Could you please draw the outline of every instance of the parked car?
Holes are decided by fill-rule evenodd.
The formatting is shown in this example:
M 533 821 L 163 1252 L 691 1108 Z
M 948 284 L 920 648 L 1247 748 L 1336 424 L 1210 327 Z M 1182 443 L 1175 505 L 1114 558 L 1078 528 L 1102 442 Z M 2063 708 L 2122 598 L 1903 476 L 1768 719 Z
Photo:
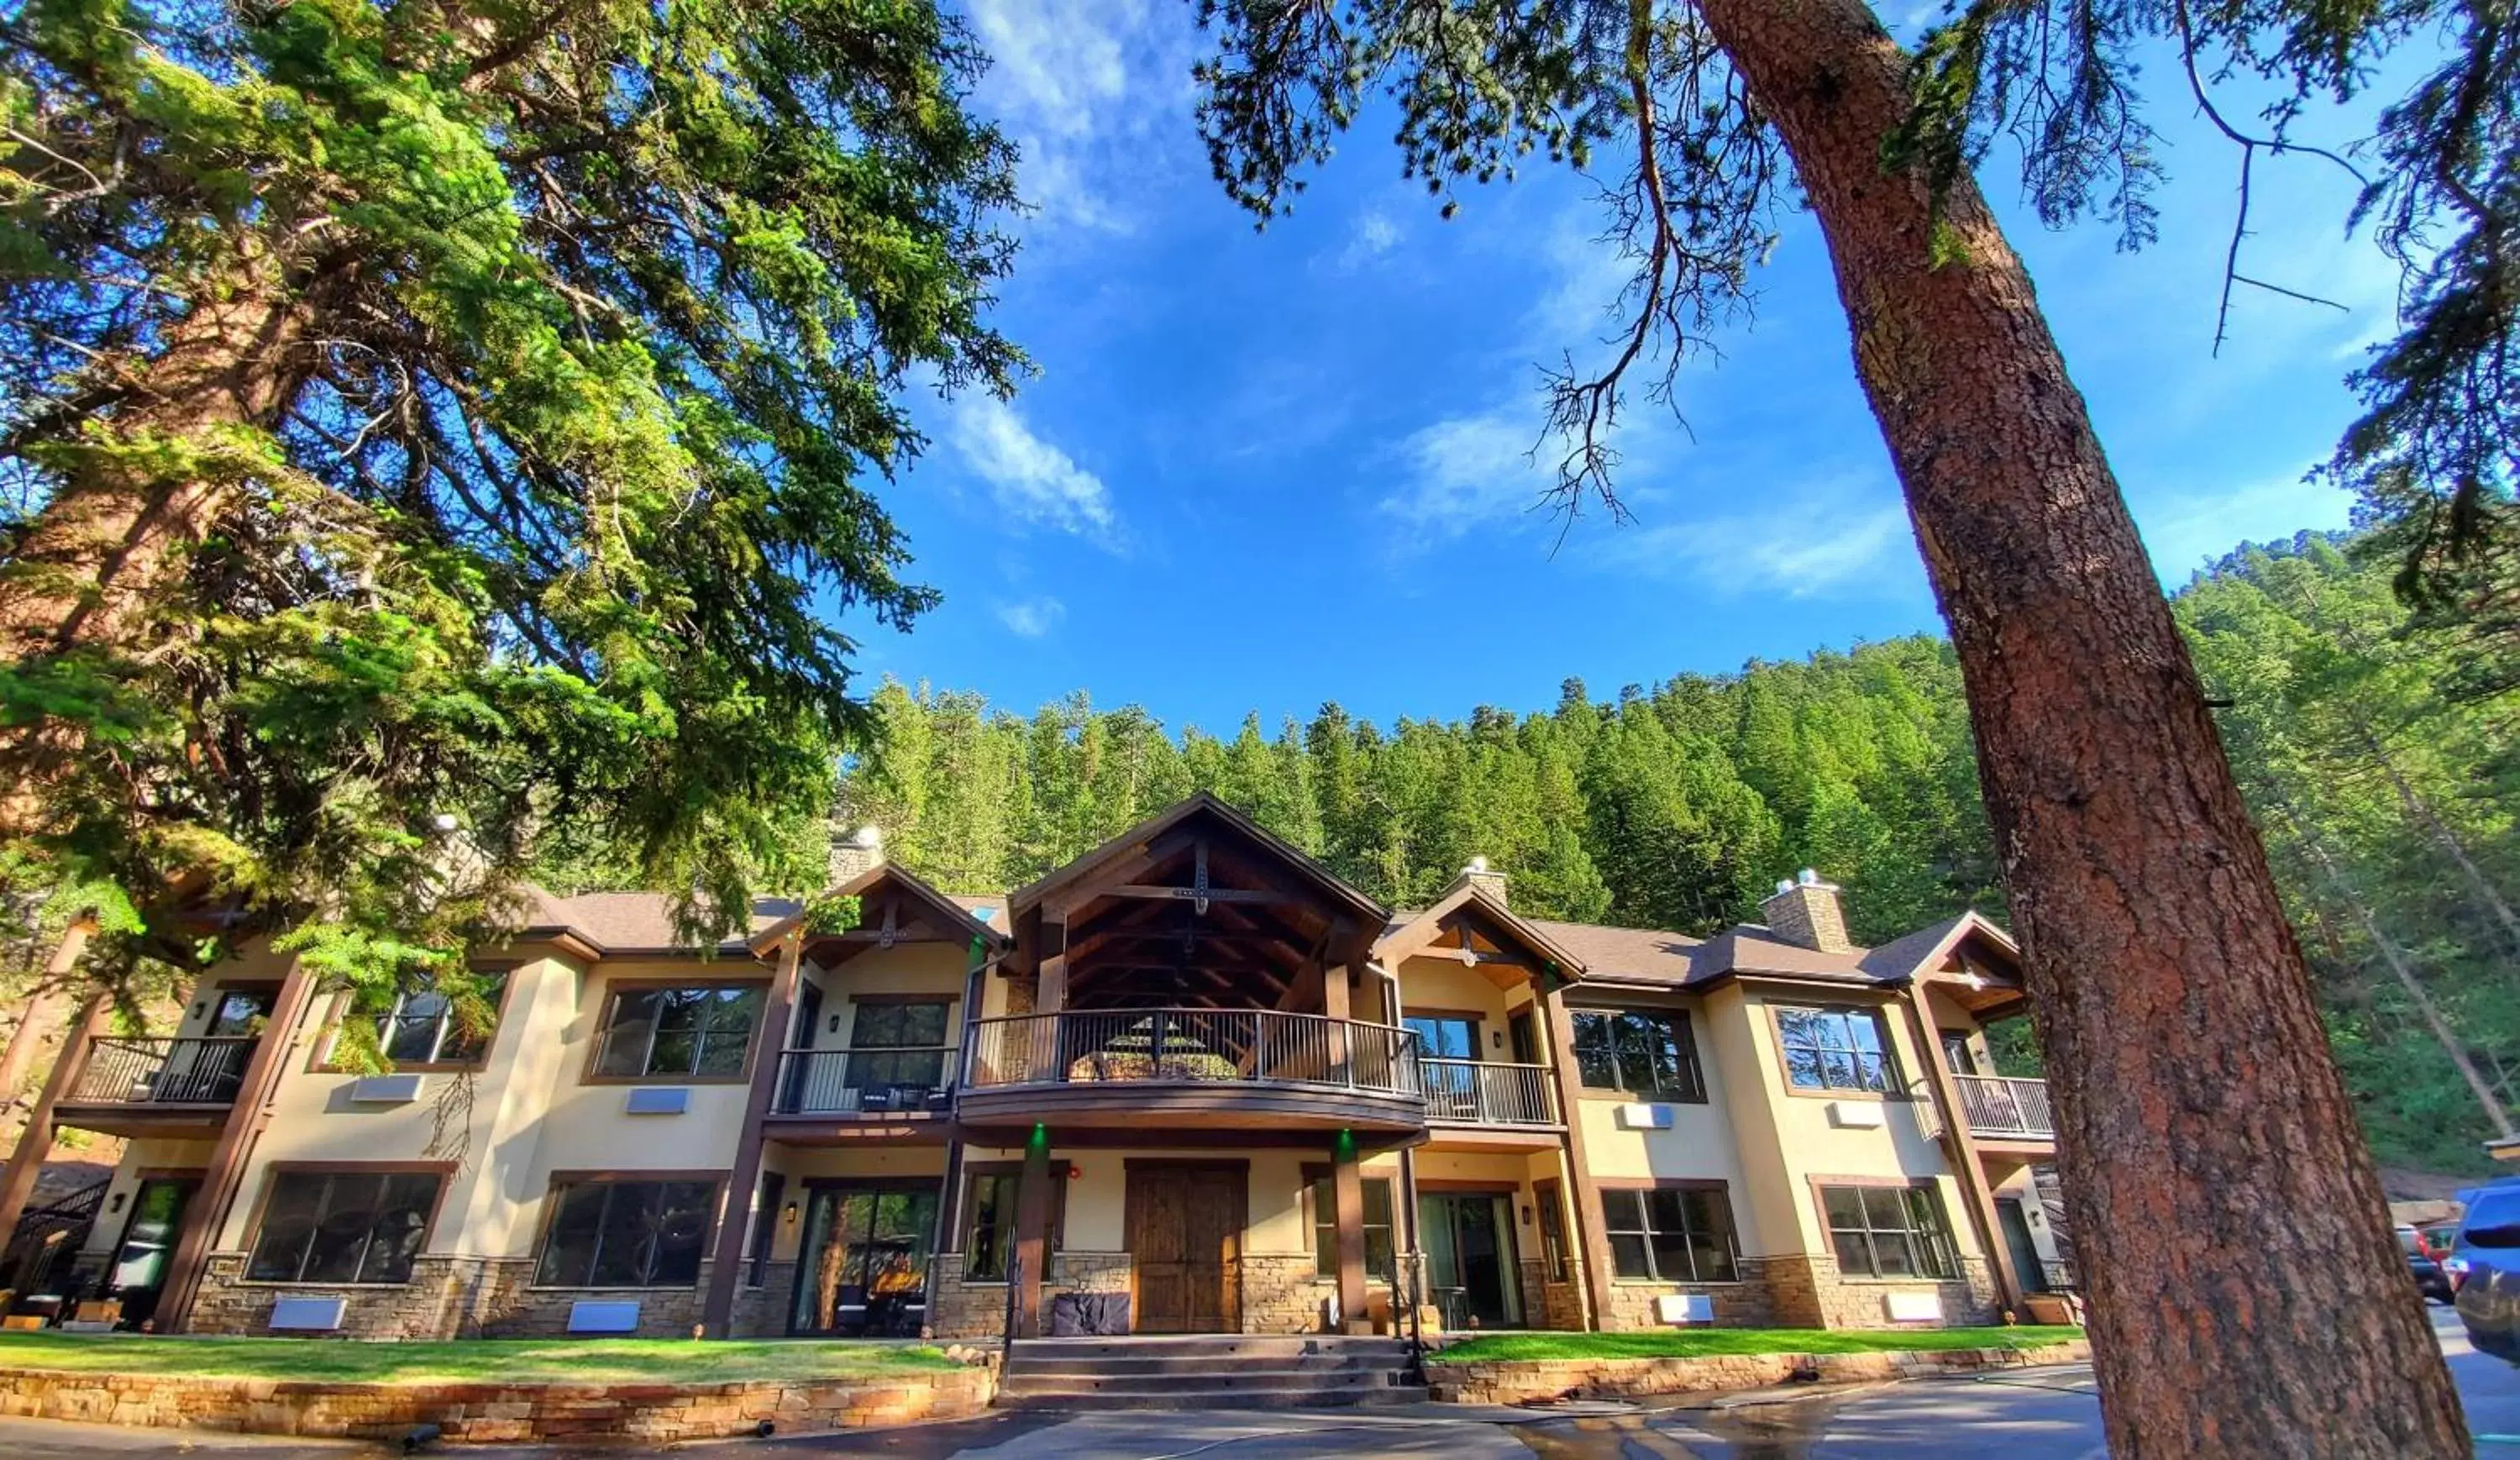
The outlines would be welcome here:
M 2468 1193 L 2466 1209 L 2452 1253 L 2441 1264 L 2454 1287 L 2454 1303 L 2474 1348 L 2520 1365 L 2520 1180 L 2497 1182 Z
M 2455 1297 L 2448 1275 L 2419 1231 L 2414 1226 L 2401 1225 L 2396 1230 L 2408 1266 L 2422 1297 L 2429 1301 L 2452 1302 Z

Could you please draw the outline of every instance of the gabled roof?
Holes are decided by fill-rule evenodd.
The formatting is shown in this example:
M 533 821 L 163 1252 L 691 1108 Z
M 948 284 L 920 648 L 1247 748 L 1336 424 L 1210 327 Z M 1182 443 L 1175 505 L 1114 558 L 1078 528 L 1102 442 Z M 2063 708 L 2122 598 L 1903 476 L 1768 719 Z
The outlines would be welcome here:
M 974 905 L 985 907 L 996 899 L 974 899 L 970 903 L 945 893 L 908 870 L 886 860 L 867 868 L 841 884 L 827 890 L 826 896 L 864 896 L 888 884 L 906 893 L 937 915 L 942 922 L 993 947 L 1003 947 L 1009 940 L 1008 935 L 975 915 Z M 800 906 L 793 913 L 756 932 L 748 942 L 755 956 L 766 956 L 804 915 Z
M 1380 928 L 1390 920 L 1388 910 L 1301 850 L 1208 792 L 1200 791 L 1149 817 L 1041 879 L 1014 891 L 1007 901 L 1011 920 L 1018 919 L 1062 889 L 1089 880 L 1092 875 L 1197 816 L 1211 816 L 1249 841 L 1356 914 L 1362 927 Z
M 1422 912 L 1396 915 L 1375 943 L 1372 956 L 1387 965 L 1430 949 L 1444 920 L 1465 908 L 1475 908 L 1545 962 L 1556 965 L 1559 973 L 1569 979 L 1582 975 L 1584 960 L 1537 922 L 1521 918 L 1475 878 L 1464 877 L 1440 900 Z
M 1937 970 L 1957 946 L 1972 937 L 1984 938 L 2017 967 L 2020 955 L 2018 946 L 2004 930 L 1973 909 L 1914 932 L 1866 952 L 1862 961 L 1867 969 L 1880 978 L 1906 980 Z

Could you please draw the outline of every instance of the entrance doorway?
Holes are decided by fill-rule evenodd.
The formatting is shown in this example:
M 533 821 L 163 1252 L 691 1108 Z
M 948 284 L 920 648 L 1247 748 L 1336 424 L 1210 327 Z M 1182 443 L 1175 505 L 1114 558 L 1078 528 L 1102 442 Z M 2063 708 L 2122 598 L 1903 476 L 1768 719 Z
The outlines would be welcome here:
M 2024 1290 L 2030 1292 L 2045 1292 L 2048 1287 L 2043 1263 L 2028 1224 L 2023 1205 L 2017 1198 L 2003 1197 L 1996 1200 L 1999 1222 L 2018 1278 Z
M 1150 1163 L 1131 1162 L 1126 1168 L 1126 1238 L 1134 1268 L 1133 1327 L 1140 1333 L 1214 1333 L 1239 1331 L 1239 1247 L 1246 1216 L 1248 1174 L 1244 1163 Z
M 796 1281 L 788 1328 L 792 1335 L 837 1337 L 918 1337 L 925 1323 L 924 1286 L 938 1200 L 935 1182 L 900 1181 L 807 1182 L 807 1209 L 799 1236 Z
M 130 1213 L 108 1273 L 107 1284 L 111 1296 L 121 1302 L 121 1326 L 137 1330 L 151 1321 L 181 1231 L 184 1213 L 200 1184 L 199 1175 L 145 1177 L 132 1197 Z
M 1511 1218 L 1512 1197 L 1504 1193 L 1439 1193 L 1419 1196 L 1419 1238 L 1426 1261 L 1430 1300 L 1438 1306 L 1447 1329 L 1520 1327 L 1523 1320 L 1519 1277 Z

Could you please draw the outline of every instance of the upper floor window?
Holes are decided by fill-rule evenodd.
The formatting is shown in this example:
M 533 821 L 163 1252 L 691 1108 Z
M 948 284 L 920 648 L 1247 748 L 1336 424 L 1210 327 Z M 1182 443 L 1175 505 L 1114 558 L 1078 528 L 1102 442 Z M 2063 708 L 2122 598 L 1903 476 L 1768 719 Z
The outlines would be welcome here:
M 1479 1021 L 1473 1017 L 1443 1015 L 1408 1015 L 1403 1023 L 1416 1033 L 1418 1052 L 1421 1058 L 1470 1061 L 1478 1059 Z
M 437 1170 L 282 1170 L 273 1173 L 248 1265 L 247 1278 L 260 1282 L 345 1284 L 401 1284 L 408 1281 L 436 1206 L 443 1175 Z
M 1889 1092 L 1897 1086 L 1897 1072 L 1879 1016 L 1871 1009 L 1859 1007 L 1777 1007 L 1775 1011 L 1788 1081 L 1794 1088 Z
M 1931 1181 L 1903 1186 L 1823 1186 L 1818 1190 L 1841 1275 L 1877 1278 L 1958 1279 L 1958 1267 L 1938 1193 Z
M 733 1077 L 742 1074 L 764 996 L 763 986 L 757 984 L 678 986 L 633 985 L 615 989 L 604 1025 L 594 1073 L 616 1077 Z
M 485 1053 L 495 1026 L 491 1021 L 467 1019 L 452 997 L 427 986 L 398 993 L 393 1007 L 379 1020 L 379 1046 L 384 1058 L 399 1065 L 422 1064 L 467 1065 L 478 1062 Z M 477 975 L 482 1002 L 495 1012 L 504 992 L 505 973 Z
M 539 1285 L 574 1287 L 687 1287 L 696 1285 L 716 1204 L 718 1181 L 705 1179 L 622 1181 L 594 1179 L 554 1182 L 554 1205 L 534 1281 Z
M 1680 1011 L 1648 1010 L 1602 1011 L 1578 1009 L 1572 1016 L 1574 1051 L 1582 1085 L 1588 1088 L 1623 1091 L 1650 1101 L 1702 1102 L 1707 1098 L 1702 1072 L 1695 1053 L 1688 1014 Z
M 1615 1275 L 1622 1279 L 1684 1283 L 1732 1282 L 1736 1277 L 1732 1223 L 1726 1188 L 1716 1185 L 1659 1187 L 1648 1190 L 1603 1190 L 1600 1195 Z
M 1955 1075 L 1969 1076 L 1978 1072 L 1967 1033 L 1946 1029 L 1940 1036 L 1941 1047 L 1947 1070 Z
M 944 1086 L 951 1003 L 942 1000 L 910 1002 L 865 1002 L 856 1006 L 845 1085 L 852 1089 L 886 1088 L 935 1089 Z

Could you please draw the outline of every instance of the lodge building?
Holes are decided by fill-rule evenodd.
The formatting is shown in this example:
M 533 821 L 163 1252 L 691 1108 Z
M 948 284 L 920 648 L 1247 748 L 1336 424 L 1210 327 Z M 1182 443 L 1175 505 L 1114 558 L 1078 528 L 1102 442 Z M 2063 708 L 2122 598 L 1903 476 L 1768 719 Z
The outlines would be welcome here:
M 834 846 L 834 890 L 860 899 L 855 927 L 818 931 L 794 903 L 763 903 L 750 937 L 710 949 L 678 945 L 663 898 L 639 893 L 539 896 L 531 923 L 495 958 L 496 1027 L 471 1034 L 424 990 L 381 1020 L 390 1073 L 358 1072 L 333 1060 L 346 1004 L 284 955 L 253 951 L 208 975 L 169 1036 L 121 1036 L 95 1007 L 52 1073 L 0 1194 L 18 1201 L 61 1127 L 110 1132 L 128 1144 L 61 1280 L 154 1331 L 431 1338 L 568 1334 L 995 1337 L 1001 1333 L 1392 1331 L 1407 1318 L 1452 1330 L 1981 1323 L 2066 1280 L 2055 1229 L 2031 1179 L 2054 1146 L 2044 1084 L 1992 1073 L 1982 1028 L 2025 1010 L 2017 950 L 2001 929 L 1971 913 L 1868 950 L 1848 941 L 1835 889 L 1808 874 L 1779 885 L 1765 919 L 1704 938 L 1518 916 L 1504 879 L 1473 864 L 1432 907 L 1393 913 L 1213 797 L 1198 795 L 1011 894 L 951 896 L 886 860 L 871 833 Z

